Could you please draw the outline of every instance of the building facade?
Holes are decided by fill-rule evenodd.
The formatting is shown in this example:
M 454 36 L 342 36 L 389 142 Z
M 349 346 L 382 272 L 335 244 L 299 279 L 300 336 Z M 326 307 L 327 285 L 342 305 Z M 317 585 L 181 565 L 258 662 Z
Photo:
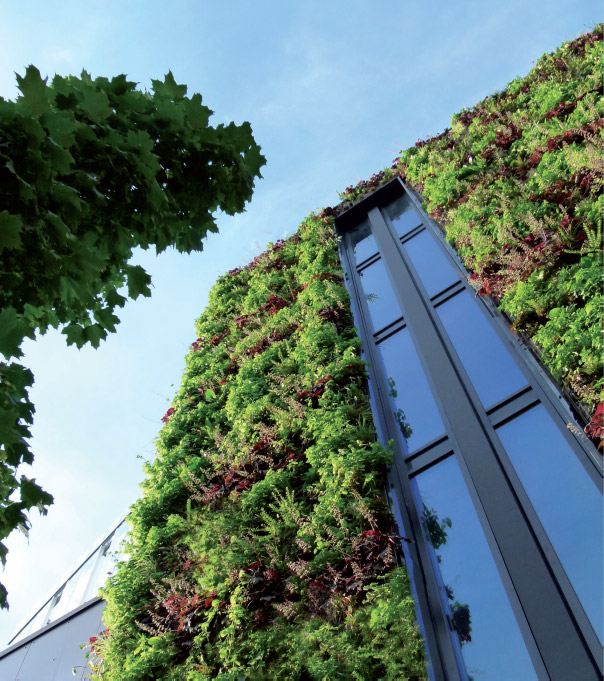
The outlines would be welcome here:
M 493 304 L 475 293 L 460 262 L 413 193 L 397 177 L 336 218 L 342 264 L 369 375 L 369 392 L 377 431 L 383 443 L 393 442 L 394 458 L 388 477 L 393 511 L 404 539 L 403 548 L 432 679 L 599 679 L 602 672 L 602 458 L 576 424 L 569 407 L 527 348 L 518 342 Z M 96 593 L 115 563 L 115 554 L 126 527 L 122 521 L 17 634 L 0 658 L 2 679 L 62 679 L 66 669 L 85 674 L 81 643 L 101 629 L 102 603 Z
M 218 279 L 197 325 L 180 388 L 166 413 L 140 499 L 131 507 L 132 553 L 106 589 L 105 621 L 111 625 L 93 662 L 112 680 L 230 678 L 473 680 L 596 680 L 602 678 L 603 599 L 602 454 L 589 438 L 604 435 L 601 395 L 602 211 L 602 26 L 541 58 L 528 75 L 452 118 L 451 128 L 400 153 L 393 166 L 341 193 L 342 204 L 306 218 L 296 233 Z M 43 681 L 84 675 L 86 663 L 80 645 L 103 628 L 98 590 L 112 568 L 124 524 L 100 541 L 0 654 L 0 679 Z M 533 339 L 560 384 L 584 406 L 567 400 L 534 354 L 535 346 L 511 328 Z M 449 243 L 453 243 L 473 273 L 469 276 Z M 512 327 L 494 300 L 514 319 Z
M 117 562 L 126 558 L 120 547 L 127 531 L 126 521 L 123 517 L 109 529 L 106 536 L 96 543 L 93 550 L 80 561 L 63 582 L 31 617 L 18 626 L 6 649 L 0 651 L 0 678 L 10 681 L 50 681 L 72 678 L 82 679 L 86 677 L 87 666 L 82 646 L 92 636 L 99 634 L 105 627 L 102 620 L 104 602 L 99 596 L 99 590 L 114 572 Z

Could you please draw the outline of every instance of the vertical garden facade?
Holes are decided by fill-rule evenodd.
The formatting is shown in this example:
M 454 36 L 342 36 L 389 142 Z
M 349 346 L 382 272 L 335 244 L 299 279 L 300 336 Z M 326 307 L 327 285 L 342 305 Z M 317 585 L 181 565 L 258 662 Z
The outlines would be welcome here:
M 251 263 L 220 277 L 197 324 L 180 390 L 164 416 L 155 461 L 147 467 L 143 496 L 131 509 L 128 557 L 104 590 L 106 631 L 88 643 L 91 673 L 106 679 L 599 679 L 602 672 L 602 456 L 596 445 L 604 429 L 601 401 L 602 37 L 600 27 L 541 59 L 531 73 L 454 118 L 450 129 L 401 153 L 391 167 L 343 192 L 340 205 L 309 216 L 292 236 L 271 246 Z

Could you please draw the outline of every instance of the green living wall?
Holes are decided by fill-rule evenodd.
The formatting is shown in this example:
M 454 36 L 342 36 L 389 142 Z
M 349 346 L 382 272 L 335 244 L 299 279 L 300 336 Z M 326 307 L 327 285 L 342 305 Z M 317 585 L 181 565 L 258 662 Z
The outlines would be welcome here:
M 336 213 L 397 174 L 422 195 L 427 210 L 441 224 L 467 265 L 478 293 L 495 296 L 517 329 L 533 339 L 550 371 L 596 416 L 587 432 L 599 435 L 601 292 L 601 27 L 541 59 L 529 75 L 453 118 L 451 129 L 402 153 L 392 167 L 343 193 L 341 206 L 307 218 L 293 237 L 273 245 L 246 267 L 220 277 L 197 324 L 198 339 L 191 346 L 182 385 L 163 421 L 154 463 L 148 466 L 143 497 L 132 507 L 130 557 L 107 587 L 106 633 L 90 642 L 89 662 L 96 676 L 109 679 L 425 679 L 425 662 L 397 534 L 384 495 L 384 471 L 392 454 L 377 443 L 366 396 L 366 375 L 342 277 L 333 225 Z
M 532 341 L 541 360 L 587 418 L 594 417 L 587 433 L 596 437 L 603 433 L 604 411 L 601 402 L 604 380 L 602 376 L 602 223 L 604 203 L 602 188 L 604 164 L 602 79 L 603 59 L 602 24 L 589 33 L 564 45 L 554 53 L 543 56 L 527 76 L 513 81 L 505 90 L 452 117 L 451 128 L 402 152 L 391 167 L 354 187 L 348 187 L 340 197 L 349 203 L 384 181 L 398 174 L 422 197 L 426 211 L 439 223 L 466 265 L 478 294 L 493 296 L 513 322 L 513 329 Z
M 230 272 L 216 282 L 209 306 L 197 322 L 198 339 L 192 344 L 181 389 L 165 416 L 155 462 L 148 467 L 143 499 L 132 508 L 132 555 L 106 593 L 109 634 L 93 642 L 94 653 L 109 679 L 310 678 L 423 678 L 424 661 L 404 569 L 398 566 L 399 543 L 383 495 L 383 472 L 390 455 L 377 443 L 365 393 L 366 375 L 351 319 L 332 227 L 334 218 L 323 215 L 306 219 L 295 236 L 276 244 L 244 269 Z

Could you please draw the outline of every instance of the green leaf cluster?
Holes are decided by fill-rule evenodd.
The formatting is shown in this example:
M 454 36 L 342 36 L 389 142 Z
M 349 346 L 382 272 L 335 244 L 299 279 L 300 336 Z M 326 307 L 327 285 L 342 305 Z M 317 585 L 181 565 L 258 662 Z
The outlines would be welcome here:
M 84 71 L 79 78 L 55 76 L 49 85 L 34 66 L 29 66 L 24 76 L 16 76 L 21 95 L 13 102 L 0 98 L 0 352 L 7 361 L 1 364 L 0 407 L 0 540 L 16 527 L 27 527 L 24 511 L 30 504 L 44 509 L 52 497 L 38 489 L 36 493 L 16 476 L 19 463 L 32 463 L 27 441 L 33 410 L 25 388 L 33 382 L 30 373 L 10 360 L 22 356 L 21 342 L 52 327 L 61 328 L 69 344 L 98 346 L 119 321 L 116 311 L 130 298 L 150 295 L 151 279 L 142 267 L 128 263 L 135 248 L 155 247 L 159 253 L 171 245 L 181 252 L 200 251 L 207 233 L 217 231 L 214 214 L 219 209 L 230 215 L 243 210 L 264 162 L 248 123 L 209 126 L 210 112 L 197 93 L 187 98 L 185 86 L 176 83 L 171 73 L 153 83 L 152 92 L 142 92 L 124 76 L 94 79 Z M 22 502 L 10 501 L 14 492 L 20 489 Z M 0 593 L 0 606 L 6 606 L 6 598 Z

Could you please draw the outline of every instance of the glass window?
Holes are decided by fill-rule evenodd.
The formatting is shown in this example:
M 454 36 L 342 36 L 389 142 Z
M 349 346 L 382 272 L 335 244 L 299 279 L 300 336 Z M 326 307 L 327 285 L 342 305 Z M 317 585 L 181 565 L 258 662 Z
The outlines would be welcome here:
M 84 600 L 88 600 L 98 595 L 100 588 L 104 586 L 109 576 L 114 573 L 117 562 L 124 559 L 124 553 L 119 551 L 122 540 L 124 539 L 128 530 L 128 526 L 125 520 L 115 531 L 113 535 L 105 542 L 95 554 L 98 558 L 96 563 L 89 584 L 84 595 Z
M 526 385 L 527 381 L 509 352 L 490 325 L 468 292 L 464 291 L 437 308 L 437 312 L 454 347 L 476 390 L 483 405 L 487 408 Z
M 402 314 L 391 283 L 382 260 L 381 259 L 359 272 L 360 279 L 367 304 L 372 324 L 375 332 L 385 327 L 402 316 Z
M 353 229 L 350 233 L 351 241 L 356 264 L 360 264 L 373 255 L 377 254 L 378 249 L 373 236 L 371 233 L 369 222 L 365 221 Z
M 37 628 L 41 628 L 45 622 L 41 621 L 39 626 L 34 629 L 35 617 L 34 620 L 29 621 L 18 633 L 18 634 L 13 636 L 13 638 L 9 640 L 9 645 L 23 639 L 31 633 L 33 633 Z
M 54 595 L 51 601 L 50 606 L 47 611 L 44 623 L 44 626 L 53 621 L 59 617 L 61 613 L 61 602 L 63 594 L 64 586 L 58 593 Z
M 73 581 L 73 587 L 69 596 L 69 598 L 65 603 L 65 613 L 71 610 L 84 602 L 84 594 L 87 587 L 98 555 L 95 553 L 86 561 L 70 581 Z
M 72 609 L 72 597 L 75 591 L 77 585 L 81 570 L 78 570 L 64 585 L 60 598 L 52 611 L 51 615 L 53 621 L 64 615 Z
M 603 516 L 602 495 L 543 406 L 538 405 L 498 428 L 497 432 L 540 520 L 601 642 L 603 638 L 604 603 L 602 563 L 603 553 Z
M 397 217 L 392 220 L 392 221 L 396 234 L 400 237 L 405 235 L 415 228 L 421 225 L 422 221 L 420 216 L 413 208 L 409 207 Z
M 408 330 L 405 328 L 377 345 L 383 360 L 395 407 L 397 420 L 410 451 L 416 450 L 444 433 L 445 429 L 430 388 Z
M 110 541 L 106 541 L 94 555 L 97 560 L 84 596 L 84 600 L 88 600 L 98 595 L 98 591 L 105 583 L 111 570 L 112 564 L 110 553 Z
M 127 535 L 129 528 L 127 520 L 124 520 L 116 529 L 111 539 L 111 550 L 113 557 L 114 565 L 121 560 L 125 560 L 127 553 L 122 545 Z
M 510 679 L 536 679 L 537 677 L 499 574 L 455 457 L 450 457 L 416 476 L 414 482 L 422 503 L 425 533 L 435 552 L 435 562 L 441 573 L 443 601 L 451 616 L 461 648 L 461 652 L 470 678 L 506 681 Z
M 434 239 L 435 238 L 424 230 L 417 235 L 405 242 L 403 246 L 411 261 L 429 297 L 433 297 L 456 282 L 460 280 L 459 274 L 455 271 Z
M 48 615 L 53 599 L 51 601 L 46 603 L 31 621 L 31 629 L 28 628 L 28 633 L 32 633 L 40 629 L 48 623 Z
M 385 214 L 391 219 L 396 233 L 401 237 L 405 235 L 415 228 L 422 224 L 422 219 L 420 215 L 415 209 L 407 196 L 403 195 L 398 198 L 387 206 L 384 210 Z

